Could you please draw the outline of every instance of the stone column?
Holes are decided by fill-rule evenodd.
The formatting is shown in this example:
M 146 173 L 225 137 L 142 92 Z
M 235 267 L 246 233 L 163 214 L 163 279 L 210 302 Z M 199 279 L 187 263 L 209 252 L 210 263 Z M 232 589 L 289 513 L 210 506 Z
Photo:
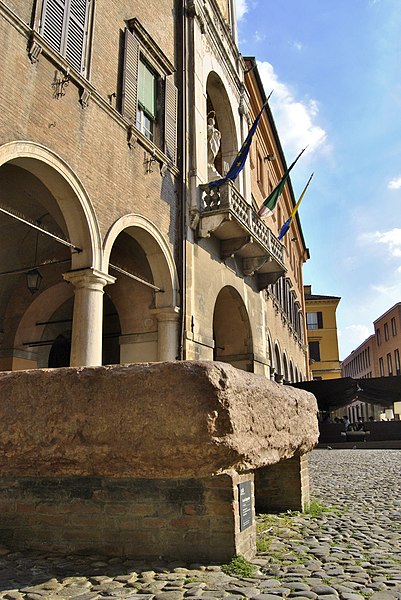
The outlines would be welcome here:
M 158 361 L 175 361 L 178 357 L 178 338 L 179 316 L 179 307 L 168 307 L 166 308 L 155 309 L 151 312 L 156 316 L 158 323 Z
M 97 366 L 102 364 L 102 338 L 103 316 L 103 291 L 104 286 L 115 282 L 115 278 L 92 268 L 82 269 L 83 270 L 71 271 L 63 274 L 64 279 L 74 285 L 75 291 L 72 333 L 70 366 Z

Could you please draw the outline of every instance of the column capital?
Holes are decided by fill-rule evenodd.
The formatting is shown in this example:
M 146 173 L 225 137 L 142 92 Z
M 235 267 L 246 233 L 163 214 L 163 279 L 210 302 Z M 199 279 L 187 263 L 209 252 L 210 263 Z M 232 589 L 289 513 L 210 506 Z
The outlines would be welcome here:
M 155 308 L 150 311 L 153 315 L 157 318 L 158 322 L 173 321 L 178 321 L 180 314 L 180 308 L 176 306 L 173 307 Z
M 65 272 L 62 277 L 68 282 L 73 284 L 77 288 L 84 288 L 102 291 L 104 286 L 112 284 L 116 281 L 116 278 L 93 268 L 87 268 Z

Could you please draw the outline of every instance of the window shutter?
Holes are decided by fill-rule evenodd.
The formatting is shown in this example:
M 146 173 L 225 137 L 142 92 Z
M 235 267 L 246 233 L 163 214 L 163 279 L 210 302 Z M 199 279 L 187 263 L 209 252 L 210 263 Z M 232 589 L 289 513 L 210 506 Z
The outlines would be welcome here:
M 323 323 L 322 312 L 317 312 L 317 315 L 318 329 L 322 329 L 323 327 Z
M 64 53 L 71 65 L 81 73 L 85 68 L 84 53 L 87 29 L 88 12 L 89 0 L 70 0 L 68 14 L 68 22 Z
M 64 39 L 64 29 L 65 7 L 65 0 L 44 0 L 43 8 L 40 31 L 41 34 L 52 47 L 59 52 L 61 52 Z
M 138 77 L 139 55 L 139 43 L 133 34 L 127 29 L 125 30 L 124 51 L 124 63 L 123 74 L 122 97 L 122 112 L 124 116 L 132 120 L 135 124 L 137 120 L 137 87 Z
M 177 114 L 178 92 L 173 80 L 173 74 L 165 77 L 165 101 L 164 114 L 165 118 L 164 129 L 164 151 L 167 156 L 175 165 L 177 161 Z

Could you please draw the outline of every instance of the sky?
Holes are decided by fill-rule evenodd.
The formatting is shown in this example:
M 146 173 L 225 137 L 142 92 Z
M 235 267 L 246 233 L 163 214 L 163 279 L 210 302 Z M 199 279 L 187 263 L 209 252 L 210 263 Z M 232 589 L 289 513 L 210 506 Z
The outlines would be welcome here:
M 311 257 L 303 269 L 304 284 L 312 284 L 312 293 L 342 297 L 337 312 L 340 359 L 344 359 L 374 332 L 373 322 L 401 299 L 401 0 L 259 0 L 237 0 L 239 49 L 242 55 L 256 57 L 266 94 L 274 90 L 269 102 L 288 165 L 307 144 L 307 149 L 290 174 L 295 196 L 299 196 L 310 174 L 315 174 L 299 210 L 304 237 Z

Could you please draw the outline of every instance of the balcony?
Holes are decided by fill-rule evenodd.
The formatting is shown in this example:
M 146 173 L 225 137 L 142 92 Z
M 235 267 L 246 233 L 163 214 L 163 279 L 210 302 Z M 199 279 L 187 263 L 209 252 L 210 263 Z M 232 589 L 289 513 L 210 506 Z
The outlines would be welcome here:
M 200 212 L 198 234 L 200 238 L 206 238 L 212 235 L 220 241 L 220 256 L 222 260 L 233 257 L 242 259 L 242 269 L 244 276 L 256 276 L 259 290 L 265 289 L 268 285 L 276 282 L 287 270 L 284 263 L 284 247 L 248 204 L 230 181 L 216 189 L 210 190 L 207 185 L 200 186 L 204 193 L 203 198 L 203 206 Z

